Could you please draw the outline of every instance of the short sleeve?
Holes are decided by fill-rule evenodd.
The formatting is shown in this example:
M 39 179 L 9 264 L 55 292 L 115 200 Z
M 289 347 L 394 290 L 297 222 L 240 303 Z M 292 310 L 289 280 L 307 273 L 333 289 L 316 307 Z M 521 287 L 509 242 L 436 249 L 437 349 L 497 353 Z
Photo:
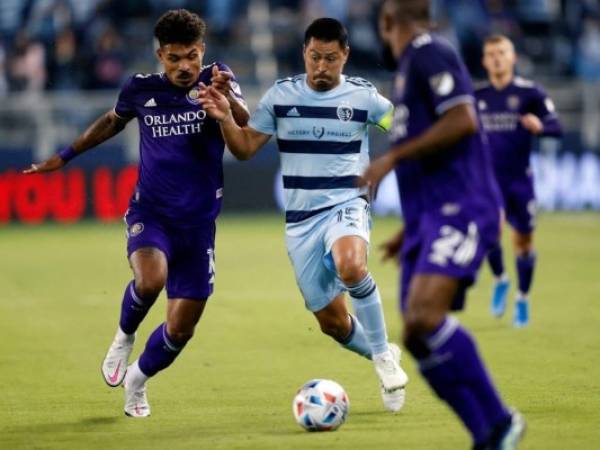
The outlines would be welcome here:
M 375 125 L 385 131 L 389 131 L 392 125 L 393 109 L 393 105 L 390 101 L 375 90 L 373 90 L 371 94 L 371 105 L 369 109 L 368 123 Z
M 274 99 L 276 86 L 273 86 L 264 94 L 259 103 L 255 112 L 252 116 L 248 124 L 248 126 L 263 134 L 273 135 L 276 131 L 276 120 L 274 111 L 273 100 Z
M 424 89 L 427 98 L 432 102 L 432 106 L 438 117 L 456 105 L 467 103 L 473 103 L 473 88 L 467 71 L 457 53 L 451 47 L 434 41 L 417 49 L 412 70 L 417 70 L 416 77 L 425 83 Z
M 552 100 L 548 96 L 544 90 L 539 86 L 534 87 L 533 101 L 531 107 L 531 112 L 542 120 L 556 116 L 555 106 Z
M 529 110 L 541 120 L 543 124 L 542 136 L 560 137 L 563 133 L 561 125 L 556 112 L 554 104 L 550 98 L 540 86 L 536 86 L 534 89 L 533 100 Z
M 130 77 L 125 83 L 122 88 L 119 94 L 114 110 L 116 114 L 120 117 L 127 119 L 132 118 L 136 116 L 136 112 L 134 100 L 134 77 Z
M 231 73 L 232 77 L 230 81 L 231 87 L 231 92 L 234 97 L 245 105 L 247 104 L 242 93 L 241 88 L 234 73 L 229 66 L 223 63 L 218 62 L 217 65 L 220 71 L 225 71 Z

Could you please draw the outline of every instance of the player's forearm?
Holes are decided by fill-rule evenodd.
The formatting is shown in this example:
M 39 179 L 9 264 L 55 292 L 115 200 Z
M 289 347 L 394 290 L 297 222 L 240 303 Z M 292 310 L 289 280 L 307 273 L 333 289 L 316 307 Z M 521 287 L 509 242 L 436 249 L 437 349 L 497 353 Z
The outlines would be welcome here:
M 235 121 L 238 126 L 243 127 L 248 123 L 250 116 L 246 106 L 231 94 L 228 97 L 229 102 L 232 114 Z
M 228 148 L 235 157 L 239 160 L 248 160 L 255 154 L 258 149 L 251 141 L 245 129 L 241 127 L 237 124 L 232 111 L 227 118 L 220 122 L 221 129 L 223 137 Z
M 113 111 L 109 111 L 100 117 L 81 134 L 74 142 L 72 146 L 76 153 L 81 153 L 102 143 L 117 134 L 125 128 L 127 121 L 128 120 L 119 118 Z
M 444 151 L 464 138 L 477 132 L 478 128 L 478 122 L 472 107 L 469 105 L 460 105 L 452 108 L 437 120 L 434 125 L 418 136 L 400 145 L 393 147 L 390 152 L 394 162 L 398 162 L 402 160 L 420 158 Z

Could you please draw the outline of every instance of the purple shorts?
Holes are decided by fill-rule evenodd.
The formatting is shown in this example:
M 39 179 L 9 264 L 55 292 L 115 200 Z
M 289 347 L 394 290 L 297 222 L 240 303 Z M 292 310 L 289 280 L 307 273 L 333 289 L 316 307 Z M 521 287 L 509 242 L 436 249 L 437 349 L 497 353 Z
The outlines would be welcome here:
M 214 247 L 216 227 L 214 221 L 201 226 L 174 226 L 150 213 L 130 207 L 125 216 L 125 220 L 127 227 L 127 251 L 128 257 L 138 249 L 145 247 L 152 247 L 161 250 L 166 256 L 168 263 L 168 274 L 166 286 L 167 298 L 171 299 L 178 298 L 197 300 L 207 299 L 213 292 L 215 273 L 215 260 Z
M 498 183 L 502 196 L 503 205 L 506 215 L 507 222 L 517 231 L 522 234 L 530 234 L 533 230 L 535 225 L 536 207 L 534 188 L 532 178 L 526 175 L 517 178 L 497 177 Z
M 459 289 L 452 306 L 452 310 L 461 310 L 464 306 L 466 290 L 475 282 L 478 270 L 485 256 L 489 250 L 497 241 L 499 234 L 499 211 L 492 211 L 487 216 L 469 217 L 463 213 L 452 216 L 444 216 L 440 214 L 427 214 L 420 221 L 418 229 L 411 235 L 407 233 L 400 258 L 402 271 L 400 279 L 400 304 L 402 311 L 406 310 L 410 284 L 414 275 L 421 274 L 439 274 L 448 276 L 459 280 Z

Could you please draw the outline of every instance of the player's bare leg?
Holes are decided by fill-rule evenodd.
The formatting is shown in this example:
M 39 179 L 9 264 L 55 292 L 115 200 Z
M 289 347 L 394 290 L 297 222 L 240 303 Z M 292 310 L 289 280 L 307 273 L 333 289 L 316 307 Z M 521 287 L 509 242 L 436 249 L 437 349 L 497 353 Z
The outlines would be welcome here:
M 176 358 L 194 334 L 195 328 L 205 308 L 206 300 L 176 299 L 169 299 L 167 313 L 167 321 L 159 326 L 152 334 L 148 340 L 146 347 L 139 359 L 132 363 L 128 370 L 124 381 L 125 393 L 125 414 L 132 417 L 146 417 L 150 415 L 150 408 L 146 394 L 146 381 L 159 371 L 168 367 Z
M 371 357 L 382 388 L 382 396 L 386 410 L 397 411 L 403 406 L 405 394 L 404 388 L 408 381 L 408 377 L 399 365 L 400 351 L 398 347 L 388 343 L 386 328 L 379 291 L 367 268 L 367 242 L 359 236 L 343 236 L 335 241 L 332 247 L 332 255 L 338 275 L 347 288 L 351 298 L 358 321 L 363 328 L 371 350 Z
M 135 331 L 155 301 L 165 284 L 167 276 L 167 260 L 163 252 L 156 248 L 146 247 L 137 250 L 131 254 L 129 261 L 134 274 L 134 280 L 129 283 L 125 290 L 121 311 L 119 326 L 113 341 L 103 361 L 101 369 L 104 380 L 111 387 L 119 386 L 123 381 L 128 365 L 128 359 L 132 351 L 135 338 Z
M 519 328 L 527 326 L 529 323 L 530 314 L 529 307 L 529 300 L 528 296 L 533 277 L 535 265 L 536 257 L 533 245 L 533 233 L 522 233 L 515 230 L 513 237 L 513 243 L 516 256 L 516 261 L 518 277 L 518 289 L 513 320 L 513 325 Z
M 448 404 L 461 419 L 473 437 L 475 448 L 497 448 L 497 444 L 509 435 L 513 435 L 517 430 L 513 428 L 513 417 L 502 403 L 477 351 L 474 340 L 460 325 L 456 319 L 448 315 L 452 304 L 460 290 L 459 280 L 444 275 L 430 274 L 418 274 L 413 277 L 410 287 L 406 310 L 404 314 L 404 343 L 418 362 L 421 372 L 437 395 Z

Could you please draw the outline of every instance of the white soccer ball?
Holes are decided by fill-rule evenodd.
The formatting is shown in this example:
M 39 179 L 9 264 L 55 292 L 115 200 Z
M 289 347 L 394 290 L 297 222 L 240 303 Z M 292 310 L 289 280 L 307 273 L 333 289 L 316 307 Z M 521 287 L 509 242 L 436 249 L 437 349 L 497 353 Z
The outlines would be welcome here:
M 343 388 L 337 383 L 331 380 L 319 379 L 313 379 L 304 384 L 298 391 L 294 398 L 292 407 L 294 416 L 299 425 L 308 431 L 332 431 L 337 429 L 345 422 L 349 409 L 349 399 Z

